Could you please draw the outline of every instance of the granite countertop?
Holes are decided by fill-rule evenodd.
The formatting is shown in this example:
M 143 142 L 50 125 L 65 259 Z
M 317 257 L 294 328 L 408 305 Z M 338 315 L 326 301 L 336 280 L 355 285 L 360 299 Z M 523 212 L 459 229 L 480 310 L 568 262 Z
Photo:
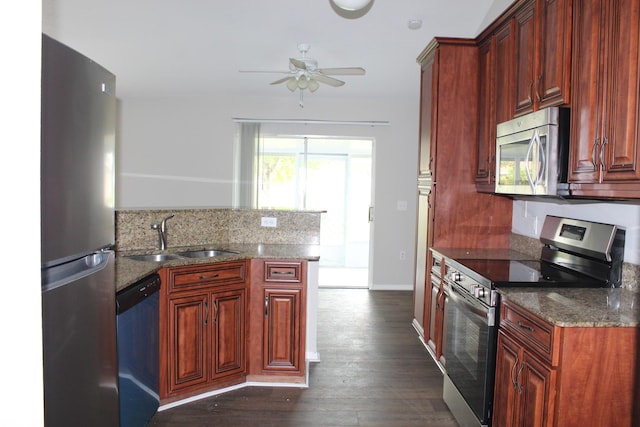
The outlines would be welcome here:
M 622 288 L 499 288 L 498 291 L 503 297 L 527 310 L 552 324 L 563 327 L 640 327 L 640 293 Z
M 260 258 L 279 259 L 304 259 L 310 261 L 319 261 L 320 253 L 319 245 L 293 244 L 243 244 L 231 243 L 169 248 L 162 253 L 175 253 L 185 251 L 207 249 L 222 249 L 237 252 L 237 254 L 224 255 L 213 258 L 187 258 L 157 262 L 144 262 L 130 259 L 126 256 L 151 253 L 158 253 L 161 251 L 124 251 L 116 253 L 116 291 L 120 291 L 164 267 L 170 267 L 228 261 Z

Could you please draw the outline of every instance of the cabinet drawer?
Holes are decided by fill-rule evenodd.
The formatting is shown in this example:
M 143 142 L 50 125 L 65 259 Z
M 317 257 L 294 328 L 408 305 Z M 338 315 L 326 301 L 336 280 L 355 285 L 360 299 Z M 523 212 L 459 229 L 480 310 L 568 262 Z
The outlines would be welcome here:
M 264 282 L 291 282 L 300 283 L 302 280 L 302 262 L 279 262 L 265 261 L 265 266 L 264 271 L 265 275 Z
M 193 266 L 173 268 L 169 270 L 169 291 L 184 290 L 190 288 L 202 286 L 209 286 L 218 284 L 223 285 L 241 283 L 245 283 L 246 271 L 246 267 L 244 262 L 233 262 L 229 263 L 221 263 Z
M 553 361 L 554 330 L 553 326 L 534 315 L 504 301 L 502 304 L 500 327 L 519 338 L 525 345 L 529 346 L 541 356 L 552 363 Z

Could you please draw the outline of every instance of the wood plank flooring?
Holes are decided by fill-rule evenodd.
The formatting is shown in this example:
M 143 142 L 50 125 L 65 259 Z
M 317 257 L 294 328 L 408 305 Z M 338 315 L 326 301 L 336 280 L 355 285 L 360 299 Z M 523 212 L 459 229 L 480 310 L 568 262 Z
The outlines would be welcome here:
M 363 289 L 320 289 L 318 320 L 318 348 L 322 362 L 310 364 L 309 388 L 287 388 L 249 387 L 187 404 L 157 413 L 148 425 L 158 427 L 207 426 L 256 426 L 260 427 L 311 426 L 362 426 L 407 427 L 411 426 L 454 427 L 458 425 L 442 400 L 442 375 L 418 339 L 412 325 L 412 292 L 370 291 Z

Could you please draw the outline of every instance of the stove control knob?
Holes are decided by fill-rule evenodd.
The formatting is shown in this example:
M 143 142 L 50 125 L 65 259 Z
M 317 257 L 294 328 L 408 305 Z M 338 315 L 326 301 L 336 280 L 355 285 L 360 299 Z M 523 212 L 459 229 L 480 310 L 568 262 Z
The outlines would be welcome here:
M 480 298 L 479 299 L 484 297 L 486 293 L 486 291 L 484 287 L 479 285 L 477 285 L 473 287 L 473 293 L 476 298 Z
M 451 279 L 456 282 L 460 281 L 462 280 L 462 276 L 460 272 L 454 271 L 452 271 L 451 274 Z

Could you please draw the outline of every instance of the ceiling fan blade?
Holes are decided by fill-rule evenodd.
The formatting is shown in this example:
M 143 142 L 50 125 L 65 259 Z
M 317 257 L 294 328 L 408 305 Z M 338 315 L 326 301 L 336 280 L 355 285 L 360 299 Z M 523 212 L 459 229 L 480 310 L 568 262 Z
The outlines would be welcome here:
M 270 83 L 271 85 L 275 85 L 283 83 L 290 79 L 292 77 L 286 77 L 279 79 Z
M 341 86 L 345 84 L 345 82 L 325 75 L 318 73 L 317 74 L 313 74 L 312 78 L 318 81 L 319 82 L 335 87 L 337 87 Z
M 305 62 L 301 60 L 293 58 L 290 58 L 290 62 L 294 67 L 298 69 L 305 70 L 307 69 Z
M 360 67 L 344 67 L 342 68 L 324 68 L 317 70 L 321 73 L 327 75 L 365 75 L 365 69 Z

